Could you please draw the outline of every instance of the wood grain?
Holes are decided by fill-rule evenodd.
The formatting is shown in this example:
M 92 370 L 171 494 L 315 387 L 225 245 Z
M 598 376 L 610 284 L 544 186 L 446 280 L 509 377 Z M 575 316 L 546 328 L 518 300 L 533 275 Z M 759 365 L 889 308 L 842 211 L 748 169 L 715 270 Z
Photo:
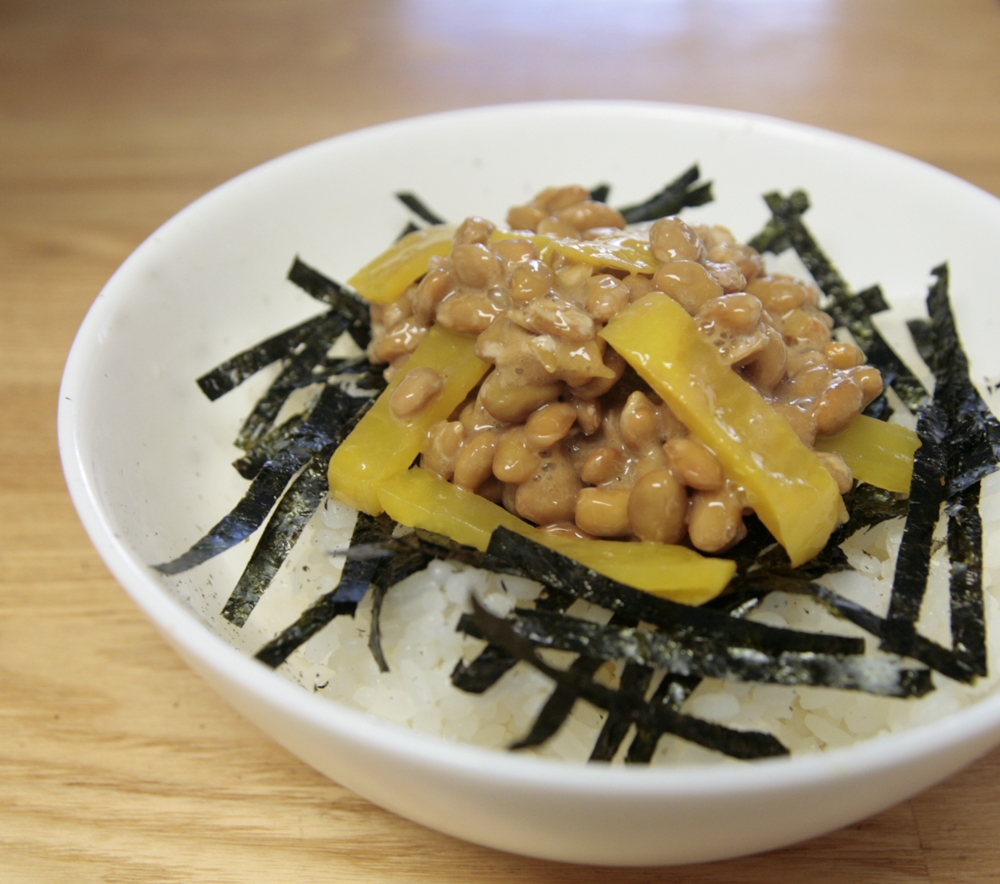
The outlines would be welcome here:
M 747 2 L 664 0 L 411 0 L 259 2 L 0 0 L 0 745 L 0 880 L 7 882 L 383 881 L 598 882 L 610 873 L 509 856 L 455 841 L 383 812 L 302 765 L 225 706 L 162 642 L 104 568 L 84 534 L 64 490 L 54 439 L 59 374 L 75 330 L 101 285 L 134 247 L 168 217 L 212 186 L 271 156 L 342 131 L 414 114 L 480 104 L 551 98 L 639 98 L 740 108 L 824 126 L 913 154 L 1000 195 L 1000 5 L 990 0 L 755 0 Z M 813 881 L 972 882 L 993 880 L 1000 861 L 1000 751 L 908 803 L 842 831 L 777 853 L 696 867 L 615 871 L 619 882 Z

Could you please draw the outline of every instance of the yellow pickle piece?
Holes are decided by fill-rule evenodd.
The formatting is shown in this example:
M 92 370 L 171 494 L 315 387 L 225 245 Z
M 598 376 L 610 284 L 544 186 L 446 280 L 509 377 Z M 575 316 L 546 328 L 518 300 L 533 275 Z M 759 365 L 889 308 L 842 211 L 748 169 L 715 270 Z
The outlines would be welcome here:
M 501 525 L 569 557 L 606 576 L 625 584 L 680 603 L 695 605 L 703 604 L 720 594 L 735 572 L 735 561 L 704 557 L 686 547 L 662 544 L 604 540 L 585 540 L 550 535 L 537 529 L 501 507 L 470 491 L 463 489 L 415 466 L 382 482 L 378 495 L 384 510 L 400 524 L 446 535 L 457 542 L 485 550 L 493 530 Z
M 554 252 L 579 262 L 602 268 L 611 268 L 639 274 L 652 275 L 659 265 L 653 258 L 648 240 L 631 232 L 618 232 L 598 237 L 592 240 L 579 240 L 523 231 L 511 231 L 497 229 L 491 235 L 491 241 L 507 239 L 526 239 L 533 242 L 541 257 L 548 260 Z
M 856 479 L 886 490 L 899 493 L 909 493 L 913 472 L 914 456 L 921 443 L 919 436 L 913 430 L 898 424 L 892 424 L 859 414 L 844 431 L 833 436 L 816 438 L 815 447 L 819 450 L 840 454 Z
M 391 475 L 405 471 L 419 454 L 428 430 L 435 422 L 447 418 L 482 378 L 490 366 L 475 356 L 475 337 L 436 326 L 431 328 L 405 365 L 331 457 L 328 473 L 330 492 L 340 502 L 373 515 L 383 512 L 377 496 L 378 485 Z M 393 392 L 412 370 L 420 368 L 432 368 L 444 381 L 432 399 L 413 415 L 404 419 L 397 416 L 390 405 Z
M 787 553 L 794 567 L 806 562 L 822 550 L 833 530 L 846 515 L 836 483 L 814 454 L 762 396 L 724 362 L 714 344 L 701 332 L 685 308 L 662 293 L 652 293 L 627 307 L 605 327 L 601 334 L 657 393 L 697 439 L 713 450 L 727 472 L 744 489 L 750 506 Z
M 452 225 L 436 225 L 407 234 L 362 268 L 347 281 L 364 299 L 384 306 L 395 302 L 408 287 L 427 272 L 428 263 L 431 257 L 444 257 L 450 253 L 456 227 Z

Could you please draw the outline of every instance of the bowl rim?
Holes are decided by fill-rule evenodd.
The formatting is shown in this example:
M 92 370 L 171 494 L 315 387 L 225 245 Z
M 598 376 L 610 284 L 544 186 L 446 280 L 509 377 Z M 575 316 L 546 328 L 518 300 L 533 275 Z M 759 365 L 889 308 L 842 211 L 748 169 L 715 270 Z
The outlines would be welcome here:
M 294 150 L 260 164 L 210 190 L 162 224 L 137 247 L 108 280 L 89 309 L 68 353 L 59 393 L 58 442 L 65 479 L 76 510 L 91 541 L 117 581 L 171 643 L 248 694 L 254 695 L 286 715 L 393 755 L 397 759 L 514 786 L 556 788 L 565 793 L 673 797 L 786 791 L 903 765 L 957 745 L 983 739 L 1000 740 L 1000 691 L 937 720 L 818 752 L 757 760 L 750 764 L 620 766 L 585 764 L 516 754 L 424 734 L 308 692 L 233 647 L 204 624 L 158 581 L 151 568 L 130 553 L 105 514 L 76 439 L 77 414 L 76 395 L 87 383 L 87 366 L 98 344 L 97 330 L 127 299 L 129 278 L 140 268 L 152 244 L 198 216 L 202 206 L 277 169 L 339 142 L 385 137 L 455 119 L 529 114 L 656 115 L 735 129 L 753 127 L 806 143 L 821 143 L 852 152 L 862 151 L 915 166 L 996 202 L 997 198 L 964 180 L 920 160 L 844 134 L 756 113 L 691 105 L 629 100 L 571 100 L 522 102 L 456 109 L 387 122 L 334 136 Z

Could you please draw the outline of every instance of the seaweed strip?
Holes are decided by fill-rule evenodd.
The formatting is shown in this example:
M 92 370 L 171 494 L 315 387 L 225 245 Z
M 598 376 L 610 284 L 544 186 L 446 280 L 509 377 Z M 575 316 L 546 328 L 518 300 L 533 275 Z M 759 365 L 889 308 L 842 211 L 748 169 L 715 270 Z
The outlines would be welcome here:
M 327 446 L 315 455 L 287 489 L 268 522 L 237 584 L 223 608 L 222 615 L 236 626 L 242 627 L 300 536 L 302 531 L 321 503 L 328 489 L 326 475 L 333 446 Z
M 560 670 L 549 665 L 539 658 L 531 641 L 517 634 L 510 622 L 492 615 L 473 598 L 474 622 L 489 642 L 504 647 L 549 677 L 558 685 L 565 685 L 581 698 L 600 708 L 607 710 L 620 710 L 638 724 L 651 726 L 736 758 L 747 759 L 785 755 L 789 752 L 773 735 L 752 731 L 739 731 L 682 714 L 666 705 L 652 706 L 646 703 L 636 704 L 628 697 L 569 670 Z
M 537 715 L 528 734 L 511 744 L 508 748 L 515 750 L 539 746 L 555 735 L 565 722 L 579 698 L 578 686 L 579 682 L 590 682 L 603 661 L 596 658 L 580 656 L 569 666 L 568 673 L 573 677 L 565 682 L 557 682 L 556 686 Z
M 786 198 L 775 192 L 765 194 L 764 199 L 772 213 L 772 218 L 761 233 L 747 243 L 759 252 L 768 251 L 777 254 L 791 247 L 796 251 L 818 286 L 829 300 L 823 307 L 834 319 L 836 324 L 847 328 L 866 355 L 868 362 L 879 369 L 887 382 L 911 411 L 916 412 L 928 398 L 923 386 L 883 338 L 871 320 L 871 314 L 887 308 L 879 288 L 873 287 L 855 295 L 804 225 L 801 217 L 809 208 L 808 196 L 802 191 L 795 191 Z
M 685 676 L 666 673 L 649 700 L 651 705 L 665 705 L 677 712 L 701 681 L 699 677 Z M 637 725 L 636 733 L 627 751 L 625 762 L 629 764 L 648 764 L 651 760 L 663 731 L 647 723 Z
M 627 224 L 633 224 L 654 220 L 679 213 L 683 208 L 704 205 L 713 199 L 710 182 L 695 186 L 700 176 L 699 165 L 693 165 L 676 179 L 668 184 L 660 191 L 641 203 L 619 209 Z
M 623 660 L 677 674 L 773 684 L 822 686 L 899 697 L 922 696 L 932 689 L 928 670 L 902 668 L 887 660 L 867 657 L 862 653 L 846 655 L 785 651 L 769 654 L 761 650 L 729 645 L 708 634 L 679 638 L 666 633 L 641 630 L 631 626 L 602 625 L 581 619 L 525 610 L 512 619 L 512 628 L 535 645 L 562 651 L 570 651 L 598 660 Z
M 453 685 L 464 691 L 472 693 L 482 693 L 494 684 L 517 663 L 517 657 L 497 646 L 488 644 L 473 661 L 467 664 L 459 659 L 451 675 Z M 546 587 L 542 595 L 535 600 L 536 609 L 562 613 L 573 603 L 573 597 Z M 457 628 L 462 631 L 461 623 Z
M 922 443 L 915 455 L 908 511 L 898 555 L 887 620 L 915 623 L 919 616 L 929 574 L 933 534 L 940 517 L 944 493 L 942 478 L 947 473 L 945 439 L 948 432 L 947 413 L 935 402 L 921 411 L 917 427 Z M 885 638 L 890 640 L 892 628 L 891 624 Z
M 370 341 L 370 305 L 351 289 L 336 282 L 302 261 L 296 256 L 287 275 L 288 279 L 312 297 L 330 306 L 348 320 L 345 330 L 349 333 L 359 348 L 366 349 Z
M 610 185 L 603 183 L 591 189 L 589 193 L 591 201 L 606 202 L 611 190 Z
M 984 602 L 982 588 L 982 521 L 979 509 L 980 485 L 976 483 L 963 490 L 946 505 L 946 512 L 949 518 L 947 538 L 950 562 L 950 603 L 952 644 L 955 653 L 965 658 L 978 675 L 987 675 L 987 662 Z
M 234 445 L 245 450 L 250 449 L 268 433 L 286 401 L 293 392 L 311 381 L 311 367 L 309 363 L 322 355 L 311 342 L 302 353 L 302 361 L 296 360 L 285 365 L 276 378 L 256 403 L 244 421 L 234 441 Z M 327 350 L 328 344 L 322 348 Z
M 294 442 L 261 468 L 246 493 L 236 506 L 186 552 L 173 560 L 152 566 L 165 574 L 176 574 L 194 567 L 238 544 L 259 528 L 291 479 L 317 452 L 328 445 L 339 444 L 371 403 L 372 399 L 361 401 L 348 395 L 337 385 L 327 385 L 320 395 L 310 415 L 302 424 Z
M 919 326 L 917 345 L 935 376 L 934 402 L 922 411 L 917 425 L 923 444 L 916 454 L 909 512 L 900 549 L 888 616 L 883 627 L 881 647 L 901 653 L 912 646 L 930 565 L 932 536 L 944 503 L 948 521 L 947 537 L 950 566 L 950 600 L 953 616 L 951 652 L 933 643 L 918 658 L 930 663 L 931 654 L 967 675 L 962 681 L 986 672 L 985 625 L 982 595 L 982 526 L 978 508 L 978 485 L 982 477 L 996 470 L 1000 456 L 1000 424 L 990 412 L 970 381 L 968 361 L 961 347 L 949 302 L 947 265 L 933 269 L 936 279 L 926 299 L 931 323 Z
M 782 629 L 734 618 L 709 608 L 687 606 L 640 591 L 599 574 L 583 565 L 501 526 L 494 530 L 487 551 L 496 569 L 529 577 L 558 590 L 593 603 L 626 617 L 655 625 L 668 634 L 676 637 L 712 633 L 730 645 L 765 651 L 812 651 L 831 654 L 856 654 L 863 645 L 860 639 Z
M 432 211 L 412 192 L 398 192 L 394 195 L 416 215 L 431 225 L 440 225 L 445 223 L 444 219 L 440 217 Z
M 268 432 L 241 457 L 236 460 L 232 464 L 242 477 L 251 481 L 258 474 L 265 463 L 275 458 L 292 444 L 306 417 L 304 413 L 292 417 L 288 420 Z
M 213 401 L 238 386 L 249 377 L 269 365 L 281 359 L 289 357 L 309 339 L 317 337 L 327 338 L 332 342 L 348 325 L 347 317 L 331 310 L 314 317 L 261 342 L 229 359 L 199 378 L 196 382 L 205 395 Z
M 912 658 L 955 680 L 968 683 L 978 674 L 965 656 L 956 653 L 919 634 L 912 623 L 900 620 L 891 626 L 892 651 L 900 656 Z M 886 627 L 888 621 L 860 605 L 817 583 L 798 584 L 798 589 L 808 593 L 828 607 L 832 612 L 860 627 L 880 639 L 887 634 Z
M 264 663 L 274 668 L 282 664 L 292 652 L 312 637 L 337 616 L 354 613 L 358 604 L 369 589 L 380 559 L 372 556 L 348 558 L 345 562 L 337 586 L 319 598 L 292 624 L 261 648 L 255 656 Z M 395 523 L 385 514 L 376 518 L 360 511 L 354 527 L 350 543 L 351 547 L 375 544 L 391 536 Z
M 298 387 L 336 380 L 346 393 L 360 400 L 380 393 L 386 385 L 383 373 L 374 368 L 364 357 L 326 359 L 313 367 L 310 373 L 299 378 L 297 382 Z M 276 456 L 294 442 L 299 429 L 308 416 L 308 410 L 270 429 L 247 449 L 246 453 L 232 464 L 245 479 L 253 479 L 264 463 Z M 363 384 L 367 389 L 362 390 L 358 384 Z
M 614 757 L 625 738 L 633 722 L 618 709 L 609 712 L 591 752 L 589 761 L 611 761 Z M 652 668 L 628 662 L 622 671 L 619 688 L 619 693 L 629 698 L 633 704 L 643 700 L 651 682 L 654 672 Z
M 948 497 L 953 496 L 996 470 L 1000 459 L 1000 423 L 987 406 L 970 380 L 968 359 L 961 345 L 950 304 L 948 292 L 949 273 L 947 265 L 941 265 L 931 272 L 937 277 L 927 296 L 927 307 L 931 322 L 932 350 L 928 364 L 936 377 L 935 398 L 948 407 Z
M 409 220 L 407 223 L 396 237 L 395 242 L 397 242 L 412 233 L 422 229 L 420 226 Z
M 453 670 L 450 677 L 453 685 L 464 692 L 482 694 L 491 687 L 516 664 L 517 658 L 499 646 L 489 644 L 468 664 L 460 659 Z
M 399 551 L 395 555 L 380 559 L 371 580 L 373 600 L 368 645 L 381 672 L 390 671 L 381 646 L 380 618 L 382 603 L 389 589 L 410 575 L 426 568 L 434 556 L 418 546 L 414 546 L 405 551 Z

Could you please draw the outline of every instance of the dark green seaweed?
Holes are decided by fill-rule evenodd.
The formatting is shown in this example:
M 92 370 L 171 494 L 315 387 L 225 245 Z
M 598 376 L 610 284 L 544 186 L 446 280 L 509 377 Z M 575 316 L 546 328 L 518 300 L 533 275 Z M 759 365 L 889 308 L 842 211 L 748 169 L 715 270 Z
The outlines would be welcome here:
M 929 670 L 904 668 L 889 660 L 864 656 L 863 652 L 847 655 L 825 654 L 812 651 L 783 651 L 776 653 L 730 645 L 709 634 L 676 636 L 663 632 L 613 624 L 602 625 L 586 620 L 538 611 L 520 610 L 510 618 L 513 629 L 537 646 L 580 654 L 598 661 L 622 660 L 676 674 L 773 684 L 822 686 L 898 697 L 921 696 L 931 690 Z
M 606 202 L 610 193 L 611 188 L 609 184 L 604 183 L 596 186 L 589 191 L 590 199 L 600 202 Z
M 696 677 L 675 675 L 666 673 L 648 701 L 654 706 L 664 705 L 678 712 L 683 704 L 702 680 Z M 647 721 L 637 725 L 636 732 L 626 754 L 625 762 L 629 764 L 647 764 L 651 761 L 659 740 L 664 732 Z
M 555 689 L 548 698 L 536 717 L 529 732 L 508 747 L 512 750 L 524 749 L 542 745 L 557 733 L 569 716 L 580 695 L 578 685 L 582 682 L 589 683 L 602 663 L 600 659 L 581 657 L 572 662 L 567 672 L 571 677 L 562 682 L 557 682 Z
M 262 437 L 242 456 L 234 461 L 232 465 L 244 479 L 253 480 L 267 462 L 274 459 L 293 443 L 305 419 L 305 415 L 299 414 L 270 430 Z
M 281 665 L 293 651 L 310 639 L 337 616 L 354 615 L 357 605 L 369 590 L 380 559 L 374 556 L 347 558 L 336 587 L 316 600 L 296 621 L 280 633 L 257 652 L 256 658 L 273 668 Z M 349 545 L 354 548 L 377 544 L 391 537 L 395 524 L 387 515 L 374 517 L 362 512 L 358 516 Z
M 769 251 L 776 254 L 793 247 L 828 300 L 822 307 L 834 318 L 836 324 L 847 328 L 866 355 L 868 362 L 880 370 L 887 385 L 891 387 L 912 412 L 916 412 L 927 399 L 927 394 L 920 382 L 884 339 L 871 320 L 872 313 L 881 312 L 887 306 L 877 286 L 855 295 L 803 223 L 801 217 L 809 208 L 808 196 L 802 191 L 795 191 L 787 199 L 774 192 L 764 195 L 773 216 L 762 232 L 747 243 L 760 252 Z
M 369 304 L 352 290 L 331 279 L 296 257 L 286 277 L 308 294 L 318 300 L 329 305 L 336 313 L 347 319 L 346 329 L 359 348 L 365 349 L 370 341 Z
M 621 212 L 628 224 L 635 224 L 677 214 L 685 207 L 697 207 L 713 200 L 711 182 L 697 184 L 700 174 L 699 165 L 694 165 L 676 179 L 668 184 L 660 191 L 641 203 L 621 208 Z
M 440 225 L 445 223 L 444 219 L 439 216 L 427 207 L 420 198 L 411 192 L 398 192 L 394 195 L 415 214 L 430 225 Z
M 452 684 L 459 689 L 469 693 L 482 693 L 491 687 L 516 664 L 517 658 L 502 648 L 488 644 L 475 659 L 467 663 L 460 659 L 451 674 Z
M 609 712 L 591 752 L 589 761 L 612 761 L 625 738 L 633 722 L 617 709 Z M 637 664 L 630 661 L 623 668 L 618 691 L 634 705 L 643 700 L 653 678 L 654 670 L 650 667 Z
M 397 551 L 395 555 L 380 559 L 372 578 L 372 586 L 373 602 L 369 634 L 369 647 L 381 671 L 388 672 L 389 668 L 381 646 L 380 615 L 383 600 L 390 589 L 407 577 L 426 568 L 434 556 L 417 545 L 407 549 Z
M 932 271 L 936 278 L 927 296 L 927 308 L 931 323 L 932 348 L 928 365 L 935 377 L 935 399 L 948 409 L 948 494 L 949 498 L 995 471 L 1000 463 L 1000 423 L 984 402 L 970 379 L 968 361 L 959 338 L 948 295 L 949 275 L 947 265 L 941 265 Z
M 293 476 L 318 452 L 329 445 L 339 444 L 371 403 L 373 398 L 359 399 L 351 395 L 338 385 L 327 385 L 320 394 L 309 416 L 302 424 L 294 442 L 261 468 L 244 496 L 232 510 L 186 552 L 173 560 L 153 566 L 164 574 L 176 574 L 194 567 L 238 544 L 259 528 Z
M 982 588 L 983 573 L 982 542 L 982 521 L 979 509 L 980 484 L 976 483 L 964 489 L 947 503 L 946 512 L 949 520 L 947 538 L 950 563 L 950 605 L 952 644 L 955 654 L 968 661 L 976 674 L 986 676 L 987 663 L 984 602 Z
M 332 343 L 349 325 L 348 319 L 331 310 L 301 323 L 249 348 L 226 361 L 196 380 L 206 397 L 213 401 L 238 386 L 249 377 L 276 361 L 293 356 L 299 347 L 311 339 L 320 338 L 328 339 Z
M 532 642 L 517 633 L 510 621 L 492 615 L 473 598 L 473 616 L 480 633 L 491 643 L 505 648 L 549 677 L 559 686 L 566 686 L 577 696 L 602 709 L 619 711 L 636 723 L 677 735 L 692 742 L 740 759 L 748 759 L 786 755 L 789 751 L 771 734 L 749 731 L 739 731 L 682 714 L 665 704 L 654 706 L 647 703 L 635 704 L 626 696 L 570 669 L 560 670 L 545 663 L 537 654 Z
M 715 635 L 729 645 L 769 651 L 810 651 L 833 654 L 856 654 L 863 650 L 863 642 L 856 638 L 786 630 L 734 618 L 709 608 L 684 605 L 651 595 L 601 575 L 581 564 L 501 526 L 494 530 L 487 551 L 497 569 L 529 577 L 547 586 L 600 606 L 624 617 L 653 624 L 665 633 L 680 639 L 701 634 Z
M 300 536 L 305 526 L 321 503 L 328 490 L 326 475 L 334 446 L 328 446 L 312 457 L 306 466 L 288 487 L 267 524 L 237 584 L 223 608 L 222 615 L 233 624 L 242 627 Z
M 982 594 L 982 526 L 978 510 L 979 482 L 1000 464 L 1000 422 L 991 414 L 969 378 L 969 365 L 957 334 L 949 299 L 947 265 L 934 268 L 935 281 L 926 299 L 930 323 L 918 325 L 917 346 L 935 377 L 934 401 L 919 414 L 918 430 L 923 443 L 916 455 L 908 515 L 898 559 L 889 611 L 882 632 L 881 647 L 898 652 L 913 650 L 914 634 L 929 571 L 933 533 L 944 505 L 948 521 L 948 549 L 951 566 L 950 593 L 953 618 L 951 651 L 934 645 L 918 649 L 924 662 L 944 660 L 967 676 L 964 680 L 986 672 L 985 627 Z
M 944 493 L 944 487 L 941 481 L 947 470 L 945 440 L 948 429 L 948 423 L 946 411 L 935 402 L 921 411 L 918 423 L 918 432 L 922 443 L 915 455 L 908 510 L 898 557 L 887 620 L 914 623 L 918 618 L 928 579 L 934 531 L 940 516 Z

